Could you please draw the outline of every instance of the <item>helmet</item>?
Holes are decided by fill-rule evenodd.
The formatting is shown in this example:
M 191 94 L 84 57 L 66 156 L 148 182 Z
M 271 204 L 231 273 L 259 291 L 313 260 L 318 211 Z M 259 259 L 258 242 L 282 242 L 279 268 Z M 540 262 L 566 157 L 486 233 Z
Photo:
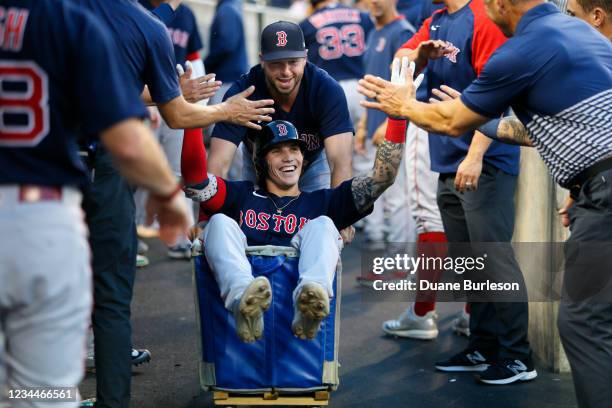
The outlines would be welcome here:
M 267 163 L 265 159 L 266 154 L 275 146 L 281 143 L 293 141 L 297 142 L 303 154 L 307 149 L 307 144 L 299 138 L 297 130 L 293 124 L 287 121 L 279 120 L 275 120 L 263 126 L 262 129 L 256 137 L 253 150 L 254 158 L 253 156 L 257 178 L 258 185 L 263 188 L 265 187 L 265 180 L 268 172 Z

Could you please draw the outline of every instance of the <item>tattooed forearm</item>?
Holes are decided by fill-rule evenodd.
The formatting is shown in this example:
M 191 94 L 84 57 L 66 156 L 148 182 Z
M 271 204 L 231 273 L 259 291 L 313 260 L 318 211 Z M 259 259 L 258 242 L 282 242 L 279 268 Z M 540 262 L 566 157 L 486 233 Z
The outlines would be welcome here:
M 364 212 L 370 208 L 376 200 L 387 188 L 393 184 L 400 165 L 404 147 L 404 143 L 394 143 L 386 140 L 378 147 L 373 169 L 368 175 L 353 178 L 352 187 L 353 198 L 357 208 L 360 212 Z
M 497 132 L 497 137 L 501 140 L 506 143 L 527 146 L 533 146 L 533 144 L 529 137 L 527 129 L 524 126 L 516 117 L 512 116 L 501 118 Z

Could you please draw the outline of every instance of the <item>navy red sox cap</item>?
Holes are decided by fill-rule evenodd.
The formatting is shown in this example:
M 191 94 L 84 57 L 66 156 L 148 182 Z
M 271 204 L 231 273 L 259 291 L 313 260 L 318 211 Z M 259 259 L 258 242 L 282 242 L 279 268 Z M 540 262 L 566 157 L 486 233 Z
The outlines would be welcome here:
M 269 61 L 294 58 L 301 58 L 306 57 L 307 53 L 305 46 L 304 36 L 300 26 L 292 22 L 282 21 L 278 21 L 265 27 L 261 35 L 261 52 L 263 61 Z

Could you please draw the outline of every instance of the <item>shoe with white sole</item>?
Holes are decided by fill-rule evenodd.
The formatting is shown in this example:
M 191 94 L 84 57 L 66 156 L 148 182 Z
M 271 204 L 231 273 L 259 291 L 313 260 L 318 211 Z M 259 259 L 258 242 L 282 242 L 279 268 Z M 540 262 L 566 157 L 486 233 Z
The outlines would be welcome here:
M 264 326 L 263 321 L 263 314 L 270 306 L 272 299 L 272 292 L 270 284 L 267 278 L 262 276 L 254 279 L 245 290 L 242 296 L 234 305 L 234 315 L 236 322 L 236 329 L 238 337 L 243 341 L 249 343 L 262 339 Z
M 292 331 L 295 336 L 303 340 L 310 339 L 314 339 L 317 335 L 322 320 L 330 314 L 330 300 L 327 292 L 319 283 L 309 282 L 303 285 L 295 301 L 294 310 L 294 316 L 292 324 Z
M 131 356 L 132 365 L 137 366 L 146 362 L 146 363 L 150 362 L 151 358 L 151 353 L 146 349 L 132 349 Z
M 492 364 L 483 372 L 477 377 L 480 382 L 493 385 L 501 385 L 510 384 L 518 381 L 522 382 L 527 381 L 531 381 L 537 377 L 537 372 L 531 360 L 521 360 L 517 359 L 511 360 L 509 359 L 496 362 Z
M 149 250 L 149 246 L 143 241 L 139 239 L 138 241 L 137 252 L 138 254 L 143 255 Z
M 438 335 L 438 329 L 435 320 L 437 317 L 435 311 L 427 312 L 425 316 L 417 316 L 414 312 L 414 305 L 411 305 L 398 319 L 385 321 L 382 326 L 382 330 L 388 335 L 406 338 L 425 340 L 435 339 Z
M 191 249 L 191 244 L 189 241 L 182 243 L 174 246 L 168 247 L 167 256 L 172 259 L 187 259 L 187 260 L 191 259 L 192 252 Z
M 482 372 L 488 369 L 488 368 L 491 363 L 483 354 L 476 350 L 465 350 L 453 356 L 447 360 L 435 363 L 435 369 L 446 372 Z
M 470 330 L 469 325 L 470 319 L 470 315 L 463 310 L 458 313 L 456 318 L 454 318 L 451 324 L 454 333 L 458 335 L 462 335 L 468 337 L 470 336 Z
M 146 256 L 138 254 L 137 253 L 136 262 L 136 266 L 137 268 L 141 268 L 145 267 L 149 265 L 149 260 Z

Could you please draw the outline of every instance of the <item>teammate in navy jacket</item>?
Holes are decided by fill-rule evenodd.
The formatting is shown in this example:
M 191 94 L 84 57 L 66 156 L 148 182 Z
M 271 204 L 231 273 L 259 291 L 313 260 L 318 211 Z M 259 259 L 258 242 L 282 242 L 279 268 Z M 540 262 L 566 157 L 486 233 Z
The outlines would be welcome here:
M 173 240 L 186 226 L 186 208 L 175 193 L 180 189 L 164 160 L 161 151 L 140 121 L 146 112 L 137 92 L 132 92 L 114 48 L 100 21 L 67 2 L 44 0 L 6 0 L 0 6 L 0 30 L 5 34 L 0 39 L 0 81 L 4 84 L 0 102 L 4 111 L 0 142 L 0 221 L 5 239 L 0 250 L 0 311 L 2 318 L 0 337 L 7 346 L 0 349 L 0 404 L 6 401 L 5 390 L 32 387 L 77 387 L 83 375 L 82 361 L 77 356 L 84 354 L 85 337 L 91 310 L 91 279 L 85 225 L 80 207 L 81 197 L 79 190 L 87 181 L 85 169 L 78 155 L 77 134 L 98 135 L 126 177 L 154 193 L 149 206 L 158 213 L 164 239 Z M 27 401 L 32 406 L 44 406 L 47 402 Z M 76 399 L 63 406 L 78 407 Z M 36 255 L 26 256 L 24 248 Z
M 439 173 L 437 200 L 448 242 L 499 242 L 500 255 L 489 257 L 488 267 L 512 281 L 523 282 L 522 274 L 509 245 L 512 236 L 515 216 L 513 203 L 504 198 L 514 194 L 517 181 L 519 148 L 491 140 L 478 132 L 468 131 L 457 138 L 429 133 L 429 150 L 431 161 L 431 170 Z M 403 46 L 397 55 L 408 55 L 420 69 L 427 66 L 427 83 L 430 98 L 433 89 L 446 85 L 461 90 L 468 86 L 482 71 L 490 56 L 506 39 L 500 29 L 487 18 L 482 0 L 445 0 L 446 7 L 433 13 L 423 24 L 417 33 Z M 463 371 L 488 370 L 479 358 L 470 360 L 475 351 L 487 361 L 521 360 L 525 367 L 519 376 L 509 371 L 506 380 L 515 381 L 535 378 L 537 373 L 533 366 L 528 338 L 528 308 L 526 302 L 501 303 L 480 301 L 471 305 L 470 328 L 470 344 L 465 350 L 448 360 L 436 363 L 436 369 L 444 371 Z M 484 381 L 498 381 L 496 369 L 492 368 L 479 377 Z M 492 203 L 489 207 L 481 206 L 484 202 Z M 432 311 L 436 304 L 429 303 Z
M 351 176 L 351 156 L 353 127 L 351 123 L 343 90 L 325 71 L 306 61 L 306 52 L 303 35 L 298 25 L 287 22 L 277 22 L 266 26 L 261 37 L 262 53 L 261 64 L 254 67 L 230 88 L 224 98 L 228 98 L 250 87 L 256 87 L 250 99 L 273 98 L 275 110 L 271 118 L 290 121 L 296 126 L 300 137 L 306 144 L 304 177 L 300 181 L 301 188 L 307 191 L 336 186 Z M 216 125 L 212 136 L 209 163 L 209 170 L 214 174 L 225 176 L 238 146 L 244 141 L 244 156 L 243 179 L 255 181 L 252 159 L 252 145 L 258 133 L 245 128 L 226 123 Z
M 612 352 L 612 307 L 609 302 L 611 289 L 609 255 L 595 243 L 611 241 L 612 188 L 609 181 L 612 176 L 612 133 L 610 129 L 612 110 L 612 46 L 608 40 L 582 22 L 564 15 L 553 5 L 539 1 L 521 1 L 514 3 L 503 0 L 486 4 L 488 14 L 510 39 L 494 53 L 479 77 L 463 93 L 461 98 L 430 105 L 415 101 L 412 86 L 398 87 L 388 82 L 368 77 L 362 83 L 364 93 L 379 101 L 366 104 L 396 117 L 406 117 L 426 129 L 457 136 L 500 115 L 510 106 L 527 130 L 515 128 L 504 137 L 511 142 L 534 146 L 540 153 L 557 183 L 570 190 L 572 199 L 564 207 L 562 214 L 572 233 L 567 243 L 564 283 L 564 300 L 560 305 L 558 324 L 562 342 L 571 365 L 578 402 L 581 407 L 605 406 L 610 400 L 610 384 L 612 380 L 609 357 Z M 583 244 L 580 248 L 592 247 L 595 251 L 580 251 L 577 244 Z

